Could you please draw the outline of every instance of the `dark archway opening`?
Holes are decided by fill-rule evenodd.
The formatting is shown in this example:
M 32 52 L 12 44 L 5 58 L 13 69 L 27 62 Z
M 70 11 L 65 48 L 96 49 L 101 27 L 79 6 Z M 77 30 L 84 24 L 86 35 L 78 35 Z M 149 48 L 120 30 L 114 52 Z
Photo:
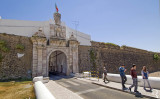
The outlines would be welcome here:
M 61 51 L 55 51 L 50 55 L 49 60 L 49 76 L 56 75 L 66 75 L 67 71 L 67 59 L 65 53 Z

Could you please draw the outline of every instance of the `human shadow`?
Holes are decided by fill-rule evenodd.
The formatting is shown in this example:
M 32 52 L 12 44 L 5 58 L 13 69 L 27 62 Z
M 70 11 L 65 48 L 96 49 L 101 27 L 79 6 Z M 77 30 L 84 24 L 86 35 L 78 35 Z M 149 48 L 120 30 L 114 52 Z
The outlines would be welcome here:
M 69 79 L 75 77 L 70 75 L 68 76 L 61 74 L 55 74 L 57 75 L 50 74 L 49 77 L 50 80 L 55 80 L 53 81 L 64 79 Z

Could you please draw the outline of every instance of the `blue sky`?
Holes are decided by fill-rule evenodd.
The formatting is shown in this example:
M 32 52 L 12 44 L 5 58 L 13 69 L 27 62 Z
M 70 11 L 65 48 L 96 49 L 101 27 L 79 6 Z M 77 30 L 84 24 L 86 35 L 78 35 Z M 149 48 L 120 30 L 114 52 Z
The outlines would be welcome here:
M 151 51 L 160 52 L 160 23 L 159 4 L 159 0 L 0 0 L 0 15 L 4 19 L 28 20 L 39 21 L 44 21 L 53 18 L 53 14 L 55 11 L 55 1 L 59 9 L 59 11 L 62 15 L 62 19 L 70 28 L 76 28 L 72 21 L 79 21 L 78 30 L 87 34 L 91 35 L 92 40 L 96 41 L 105 42 L 109 42 L 114 43 L 120 45 L 125 45 L 129 46 L 143 49 Z

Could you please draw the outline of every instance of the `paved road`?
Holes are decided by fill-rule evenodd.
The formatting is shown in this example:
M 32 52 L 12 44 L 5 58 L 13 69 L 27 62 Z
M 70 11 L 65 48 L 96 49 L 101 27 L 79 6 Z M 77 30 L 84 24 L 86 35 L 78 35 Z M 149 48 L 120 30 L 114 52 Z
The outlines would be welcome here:
M 99 85 L 92 84 L 88 82 L 83 81 L 72 78 L 70 78 L 63 76 L 55 76 L 52 78 L 54 78 L 53 80 L 57 82 L 59 84 L 65 87 L 73 92 L 74 92 L 81 96 L 82 98 L 87 99 L 136 99 L 138 98 L 133 95 L 128 93 L 126 93 L 119 91 L 103 87 L 97 86 Z M 148 98 L 144 98 L 142 99 L 146 99 Z

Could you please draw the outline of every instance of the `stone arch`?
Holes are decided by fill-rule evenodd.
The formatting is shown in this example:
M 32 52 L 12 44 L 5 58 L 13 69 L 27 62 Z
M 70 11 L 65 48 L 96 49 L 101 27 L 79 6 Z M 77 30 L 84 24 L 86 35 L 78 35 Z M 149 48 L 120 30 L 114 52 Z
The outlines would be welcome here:
M 47 71 L 46 72 L 48 77 L 49 75 L 49 61 L 51 54 L 57 51 L 64 53 L 64 54 L 66 58 L 66 63 L 67 67 L 65 68 L 67 68 L 66 72 L 66 76 L 69 72 L 69 61 L 68 57 L 69 59 L 68 54 L 66 50 L 67 49 L 53 49 L 49 51 L 47 55 Z

